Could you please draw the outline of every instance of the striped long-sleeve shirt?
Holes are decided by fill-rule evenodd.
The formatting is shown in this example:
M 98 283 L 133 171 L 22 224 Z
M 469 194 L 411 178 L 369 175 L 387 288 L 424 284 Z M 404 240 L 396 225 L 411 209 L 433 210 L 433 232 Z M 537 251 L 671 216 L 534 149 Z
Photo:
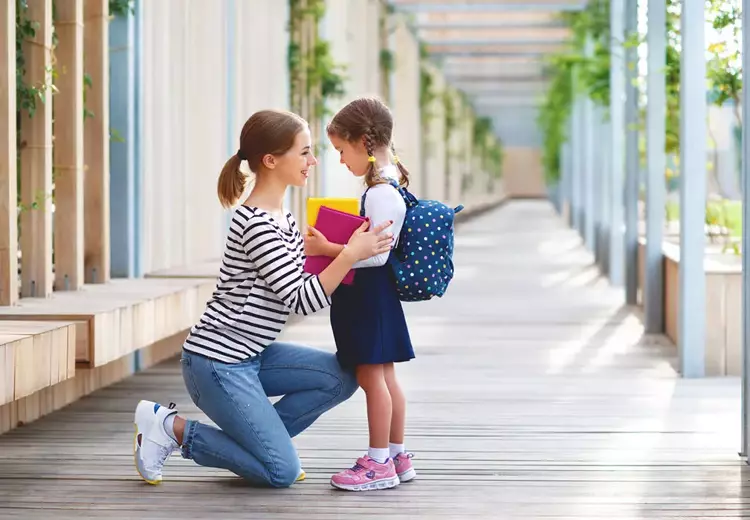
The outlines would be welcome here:
M 267 211 L 240 205 L 235 211 L 228 234 L 217 286 L 200 320 L 192 329 L 184 345 L 185 349 L 223 362 L 234 363 L 255 356 L 276 339 L 291 313 L 307 315 L 327 307 L 331 303 L 322 286 L 318 276 L 302 272 L 305 259 L 303 238 L 291 213 L 284 215 L 289 227 L 281 226 Z

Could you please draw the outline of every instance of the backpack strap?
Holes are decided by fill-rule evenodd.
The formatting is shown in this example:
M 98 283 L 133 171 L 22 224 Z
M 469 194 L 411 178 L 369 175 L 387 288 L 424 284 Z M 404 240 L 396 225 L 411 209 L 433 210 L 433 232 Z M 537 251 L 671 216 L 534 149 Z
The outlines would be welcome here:
M 367 192 L 370 188 L 368 187 L 364 192 L 361 197 L 360 206 L 360 216 L 364 217 L 365 215 L 365 204 Z
M 397 181 L 390 179 L 389 184 L 395 188 L 401 196 L 405 203 L 407 208 L 413 207 L 417 205 L 418 201 L 415 196 L 410 193 L 405 187 L 401 187 Z

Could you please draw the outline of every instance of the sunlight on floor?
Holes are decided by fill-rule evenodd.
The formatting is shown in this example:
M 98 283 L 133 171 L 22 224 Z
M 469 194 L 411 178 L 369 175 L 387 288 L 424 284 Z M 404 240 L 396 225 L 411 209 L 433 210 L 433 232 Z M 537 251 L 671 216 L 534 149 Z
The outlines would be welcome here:
M 644 328 L 640 319 L 635 314 L 630 314 L 623 319 L 601 346 L 596 348 L 596 353 L 582 369 L 583 374 L 595 372 L 604 367 L 613 365 L 618 357 L 624 355 L 644 339 Z M 664 375 L 677 375 L 667 358 L 653 363 L 649 368 L 649 372 L 658 372 Z
M 600 277 L 600 273 L 598 267 L 592 265 L 583 269 L 576 270 L 570 269 L 551 274 L 544 276 L 540 282 L 541 288 L 546 288 L 558 286 L 573 287 L 581 287 L 592 284 Z
M 577 251 L 581 244 L 581 240 L 579 236 L 571 234 L 568 235 L 571 235 L 563 239 L 557 238 L 540 242 L 537 248 L 537 250 L 540 254 L 548 256 L 554 256 L 575 251 Z

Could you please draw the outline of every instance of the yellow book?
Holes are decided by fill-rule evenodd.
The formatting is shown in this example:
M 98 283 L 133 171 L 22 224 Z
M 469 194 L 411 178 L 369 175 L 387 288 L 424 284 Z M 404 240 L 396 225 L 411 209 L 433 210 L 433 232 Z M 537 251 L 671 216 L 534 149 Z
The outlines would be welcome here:
M 340 198 L 318 197 L 311 197 L 307 199 L 307 210 L 306 215 L 308 225 L 313 226 L 315 225 L 320 207 L 324 206 L 354 215 L 359 215 L 359 206 L 360 202 L 358 198 Z

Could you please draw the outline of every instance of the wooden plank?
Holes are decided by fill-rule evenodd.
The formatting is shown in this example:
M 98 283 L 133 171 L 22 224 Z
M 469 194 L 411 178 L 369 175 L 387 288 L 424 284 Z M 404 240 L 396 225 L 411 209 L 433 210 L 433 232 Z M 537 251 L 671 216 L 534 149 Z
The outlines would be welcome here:
M 0 324 L 0 406 L 23 398 L 74 376 L 74 371 L 69 370 L 75 352 L 70 350 L 70 344 L 75 342 L 75 324 L 68 322 L 6 321 Z
M 84 244 L 83 219 L 84 199 L 83 166 L 84 155 L 83 144 L 83 121 L 84 117 L 83 88 L 83 0 L 58 0 L 56 4 L 58 19 L 55 24 L 59 42 L 56 53 L 59 76 L 57 83 L 58 91 L 55 108 L 55 145 L 54 152 L 56 176 L 55 181 L 55 290 L 79 290 L 84 281 Z
M 85 215 L 84 222 L 85 244 L 85 282 L 90 283 L 106 283 L 110 277 L 110 225 L 109 182 L 109 63 L 108 26 L 109 0 L 84 0 L 84 70 L 91 77 L 92 86 L 86 92 L 86 108 L 93 112 L 93 117 L 86 119 L 84 126 L 86 176 L 85 191 Z
M 9 1 L 0 6 L 0 34 L 5 34 L 0 40 L 0 306 L 14 305 L 18 298 L 18 273 L 17 190 L 16 84 L 16 58 L 15 25 L 16 21 L 15 2 Z
M 37 25 L 34 37 L 25 40 L 22 46 L 26 68 L 23 81 L 40 89 L 40 95 L 36 100 L 36 107 L 32 118 L 26 109 L 21 110 L 21 201 L 23 208 L 21 214 L 22 296 L 48 297 L 51 293 L 53 281 L 52 260 L 52 216 L 51 207 L 52 185 L 52 119 L 51 80 L 52 0 L 33 0 L 28 3 L 27 18 Z

